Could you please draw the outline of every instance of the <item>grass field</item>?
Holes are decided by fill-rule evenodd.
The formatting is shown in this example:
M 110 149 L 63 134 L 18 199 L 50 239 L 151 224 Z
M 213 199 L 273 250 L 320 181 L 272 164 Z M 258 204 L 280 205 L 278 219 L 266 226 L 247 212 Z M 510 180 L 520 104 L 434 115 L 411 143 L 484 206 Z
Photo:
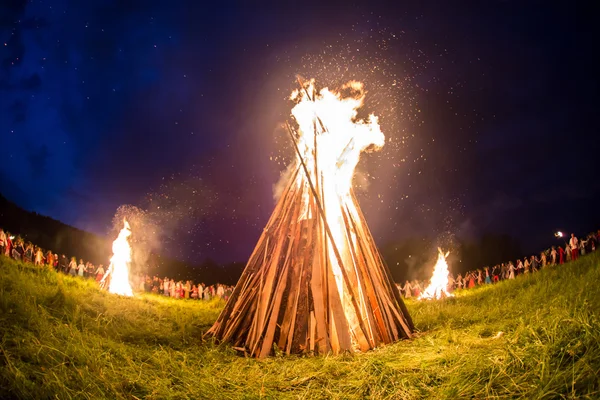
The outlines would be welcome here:
M 478 398 L 600 398 L 600 252 L 568 265 L 552 268 L 511 281 L 460 293 L 455 298 L 428 302 L 408 302 L 408 307 L 420 333 L 414 340 L 401 342 L 363 354 L 322 357 L 275 357 L 264 360 L 249 359 L 239 356 L 231 349 L 202 341 L 201 336 L 217 317 L 224 303 L 172 300 L 153 295 L 123 298 L 100 292 L 93 283 L 28 266 L 0 257 L 0 398 L 188 399 L 319 398 L 362 399 Z

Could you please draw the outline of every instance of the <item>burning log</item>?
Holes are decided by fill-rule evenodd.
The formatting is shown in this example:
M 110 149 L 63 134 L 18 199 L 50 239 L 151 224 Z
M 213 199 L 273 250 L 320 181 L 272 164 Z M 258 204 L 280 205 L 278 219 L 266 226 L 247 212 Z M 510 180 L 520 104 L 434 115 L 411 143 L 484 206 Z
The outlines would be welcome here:
M 356 114 L 364 99 L 363 86 L 353 81 L 346 86 L 353 89 L 354 97 L 344 98 L 325 89 L 317 93 L 313 81 L 298 80 L 302 87 L 292 95 L 298 103 L 291 112 L 299 126 L 298 131 L 286 124 L 297 155 L 292 174 L 225 308 L 206 335 L 222 342 L 226 342 L 254 357 L 267 357 L 277 348 L 286 354 L 314 353 L 319 354 L 364 351 L 404 338 L 411 338 L 414 327 L 411 319 L 369 230 L 351 188 L 352 177 L 361 152 L 368 147 L 381 147 L 385 140 L 374 115 L 365 121 L 356 119 Z

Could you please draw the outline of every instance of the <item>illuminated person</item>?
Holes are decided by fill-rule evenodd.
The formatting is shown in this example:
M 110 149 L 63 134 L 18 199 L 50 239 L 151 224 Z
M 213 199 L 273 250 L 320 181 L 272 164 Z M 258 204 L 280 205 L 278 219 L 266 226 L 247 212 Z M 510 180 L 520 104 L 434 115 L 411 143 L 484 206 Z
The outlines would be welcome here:
M 185 299 L 189 299 L 189 297 L 191 289 L 191 285 L 189 280 L 185 282 L 184 289 L 184 297 Z
M 469 275 L 469 281 L 468 288 L 470 288 L 470 289 L 475 287 L 475 274 L 474 272 L 470 272 Z
M 485 284 L 491 284 L 492 282 L 490 275 L 489 269 L 490 268 L 486 266 L 484 269 L 485 271 Z
M 70 262 L 69 265 L 69 274 L 73 276 L 75 276 L 77 271 L 77 265 L 76 258 L 74 257 L 72 257 Z
M 101 281 L 105 273 L 105 271 L 102 264 L 100 264 L 96 271 L 96 281 L 99 282 Z
M 511 262 L 509 262 L 508 269 L 508 279 L 515 279 L 515 268 L 513 263 Z
M 587 242 L 587 241 L 582 239 L 580 242 L 579 248 L 580 252 L 580 255 L 584 256 L 586 252 L 585 249 Z
M 35 263 L 33 263 L 37 266 L 41 266 L 42 265 L 43 257 L 43 253 L 41 249 L 41 248 L 38 247 L 36 252 L 35 259 Z
M 560 245 L 558 248 L 559 260 L 559 264 L 564 264 L 564 261 L 565 251 Z
M 517 261 L 516 270 L 516 274 L 518 275 L 522 273 L 523 271 L 523 264 L 521 260 L 519 258 Z
M 571 250 L 571 258 L 573 261 L 577 260 L 578 256 L 579 242 L 576 236 L 572 232 L 571 237 L 569 243 Z
M 409 281 L 407 279 L 403 288 L 404 296 L 406 298 L 411 298 L 412 296 L 412 287 Z
M 547 263 L 547 256 L 545 250 L 543 253 L 542 251 L 540 255 L 542 266 L 543 267 L 545 267 Z
M 163 282 L 163 294 L 168 297 L 170 294 L 170 282 L 168 278 L 166 276 Z
M 463 279 L 461 274 L 458 274 L 458 275 L 455 282 L 456 282 L 456 289 L 462 289 L 463 287 Z
M 81 258 L 79 264 L 77 268 L 78 274 L 81 277 L 85 276 L 84 275 L 85 270 L 85 266 L 82 259 Z
M 4 255 L 8 257 L 10 256 L 12 248 L 12 241 L 11 237 L 10 232 L 6 232 L 6 238 L 4 242 Z
M 7 236 L 3 229 L 1 227 L 0 229 L 0 255 L 4 254 L 5 249 L 7 240 Z

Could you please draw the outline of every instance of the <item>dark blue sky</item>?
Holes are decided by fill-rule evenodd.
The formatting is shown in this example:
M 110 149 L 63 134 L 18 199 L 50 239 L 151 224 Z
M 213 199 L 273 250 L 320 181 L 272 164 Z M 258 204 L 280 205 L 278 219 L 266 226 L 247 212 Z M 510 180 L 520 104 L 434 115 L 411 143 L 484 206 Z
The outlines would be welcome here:
M 359 167 L 362 180 L 361 204 L 379 243 L 416 235 L 473 237 L 486 232 L 507 232 L 521 239 L 526 250 L 534 250 L 551 239 L 554 228 L 578 231 L 598 228 L 597 136 L 598 80 L 596 56 L 598 32 L 592 10 L 577 6 L 576 2 L 561 7 L 512 1 L 446 3 L 441 1 L 380 7 L 343 2 L 307 6 L 249 7 L 222 1 L 209 6 L 197 2 L 115 1 L 66 2 L 68 1 L 2 1 L 0 19 L 0 192 L 21 206 L 100 234 L 108 233 L 117 207 L 130 203 L 161 216 L 165 251 L 187 261 L 211 257 L 225 262 L 247 258 L 273 207 L 272 188 L 290 155 L 285 135 L 276 127 L 290 116 L 286 97 L 294 87 L 294 75 L 314 76 L 330 86 L 348 79 L 364 80 L 371 100 L 367 106 L 381 116 L 383 131 L 391 140 L 380 154 L 366 156 Z

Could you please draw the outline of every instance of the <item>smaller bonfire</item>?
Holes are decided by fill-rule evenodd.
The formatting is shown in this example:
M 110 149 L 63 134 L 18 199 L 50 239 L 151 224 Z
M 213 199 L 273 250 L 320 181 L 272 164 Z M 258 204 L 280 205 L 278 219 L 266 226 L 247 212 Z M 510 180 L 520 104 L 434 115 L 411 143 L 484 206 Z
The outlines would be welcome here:
M 133 296 L 133 292 L 129 280 L 129 264 L 131 261 L 131 248 L 129 242 L 129 238 L 131 234 L 131 230 L 128 222 L 125 218 L 123 221 L 124 225 L 117 238 L 113 243 L 113 256 L 111 257 L 110 264 L 105 274 L 100 283 L 100 287 L 107 290 L 111 293 L 126 296 Z
M 447 290 L 449 279 L 449 271 L 446 259 L 450 252 L 445 253 L 438 247 L 438 258 L 433 271 L 432 277 L 428 286 L 419 297 L 419 299 L 438 299 L 452 296 L 454 295 Z

